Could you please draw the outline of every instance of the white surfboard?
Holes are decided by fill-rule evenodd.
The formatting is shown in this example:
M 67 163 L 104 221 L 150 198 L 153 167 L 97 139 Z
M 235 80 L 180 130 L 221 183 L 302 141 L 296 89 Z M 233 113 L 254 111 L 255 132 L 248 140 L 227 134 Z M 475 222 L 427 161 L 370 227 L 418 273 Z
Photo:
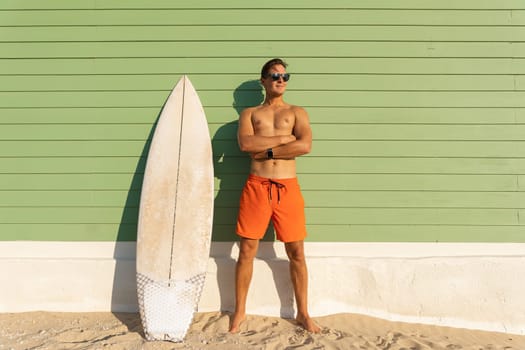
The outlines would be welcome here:
M 213 167 L 211 142 L 206 118 L 197 93 L 187 77 L 183 76 L 174 88 L 165 104 L 158 121 L 150 147 L 144 177 L 140 202 L 137 241 L 137 288 L 140 313 L 145 334 L 148 340 L 157 340 L 182 341 L 193 319 L 204 284 L 211 241 L 213 206 Z

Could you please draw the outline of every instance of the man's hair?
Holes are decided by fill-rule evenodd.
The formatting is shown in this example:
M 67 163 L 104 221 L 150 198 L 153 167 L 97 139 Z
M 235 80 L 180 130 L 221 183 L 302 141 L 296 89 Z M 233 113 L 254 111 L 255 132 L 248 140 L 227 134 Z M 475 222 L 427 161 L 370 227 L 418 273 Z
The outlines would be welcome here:
M 281 59 L 279 58 L 274 58 L 265 63 L 261 70 L 261 78 L 265 78 L 267 76 L 268 72 L 273 66 L 277 65 L 281 65 L 286 68 L 288 64 Z

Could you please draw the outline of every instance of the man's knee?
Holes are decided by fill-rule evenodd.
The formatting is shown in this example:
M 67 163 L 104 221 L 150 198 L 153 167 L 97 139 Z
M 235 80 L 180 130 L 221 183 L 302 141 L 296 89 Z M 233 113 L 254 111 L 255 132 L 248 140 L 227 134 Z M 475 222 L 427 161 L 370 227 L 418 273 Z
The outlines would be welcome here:
M 291 261 L 296 262 L 300 262 L 305 261 L 304 246 L 302 242 L 301 240 L 301 242 L 297 242 L 287 243 L 286 245 L 286 249 L 287 255 L 290 260 Z
M 245 262 L 253 261 L 257 253 L 258 247 L 258 240 L 244 239 L 242 239 L 241 241 L 239 255 L 238 261 Z

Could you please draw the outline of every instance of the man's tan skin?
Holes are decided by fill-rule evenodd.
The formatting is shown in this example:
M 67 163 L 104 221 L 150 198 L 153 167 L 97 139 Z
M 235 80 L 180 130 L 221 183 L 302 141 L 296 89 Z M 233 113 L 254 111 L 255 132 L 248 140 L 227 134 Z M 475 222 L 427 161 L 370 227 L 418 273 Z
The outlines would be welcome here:
M 261 82 L 266 92 L 266 98 L 262 105 L 245 109 L 239 117 L 238 142 L 241 150 L 250 154 L 252 158 L 250 172 L 255 175 L 262 177 L 275 179 L 296 177 L 296 166 L 295 157 L 310 153 L 312 141 L 312 134 L 307 113 L 303 108 L 286 103 L 282 98 L 288 84 L 281 77 L 275 81 L 269 76 L 261 77 Z M 285 243 L 285 248 L 290 261 L 290 272 L 297 304 L 297 320 L 307 331 L 317 333 L 320 329 L 309 316 L 307 305 L 308 276 L 304 252 L 303 240 L 294 242 Z M 246 316 L 246 301 L 253 270 L 253 262 L 258 249 L 259 240 L 240 238 L 240 251 L 236 267 L 236 308 L 230 322 L 230 332 L 235 333 L 240 331 L 240 326 Z M 269 69 L 268 73 L 286 73 L 285 67 L 278 63 Z M 269 148 L 273 148 L 273 159 L 268 159 L 267 152 Z

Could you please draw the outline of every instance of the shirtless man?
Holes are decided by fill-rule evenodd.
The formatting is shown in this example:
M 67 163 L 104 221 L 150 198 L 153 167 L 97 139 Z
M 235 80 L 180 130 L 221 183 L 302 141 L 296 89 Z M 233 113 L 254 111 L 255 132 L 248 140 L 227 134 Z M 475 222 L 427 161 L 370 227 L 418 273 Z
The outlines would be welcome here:
M 264 235 L 271 217 L 279 240 L 283 241 L 290 263 L 290 272 L 297 304 L 297 321 L 308 331 L 316 333 L 321 330 L 309 316 L 307 305 L 307 290 L 308 278 L 304 252 L 304 240 L 306 233 L 304 211 L 304 201 L 297 181 L 295 157 L 309 153 L 311 148 L 312 134 L 307 113 L 303 108 L 285 103 L 283 97 L 290 76 L 286 73 L 286 63 L 280 59 L 272 59 L 263 66 L 260 80 L 266 92 L 266 97 L 262 105 L 245 109 L 239 117 L 238 142 L 241 150 L 250 154 L 252 158 L 249 177 L 242 192 L 236 233 L 240 236 L 240 250 L 236 268 L 236 308 L 230 322 L 230 332 L 235 333 L 240 331 L 240 326 L 246 316 L 246 301 L 253 270 L 253 262 L 257 252 L 259 241 Z

